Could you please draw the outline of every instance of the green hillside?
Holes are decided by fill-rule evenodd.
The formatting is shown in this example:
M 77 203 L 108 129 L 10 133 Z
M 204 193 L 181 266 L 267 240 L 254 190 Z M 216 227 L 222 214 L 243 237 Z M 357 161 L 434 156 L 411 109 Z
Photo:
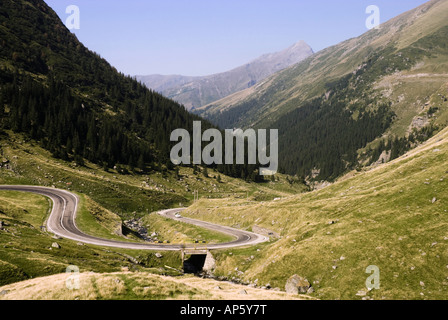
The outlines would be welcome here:
M 331 180 L 358 166 L 378 161 L 383 152 L 397 156 L 431 136 L 438 127 L 444 127 L 447 122 L 448 47 L 446 41 L 448 29 L 448 5 L 446 1 L 434 0 L 382 24 L 380 30 L 372 30 L 357 38 L 351 39 L 319 52 L 302 62 L 273 76 L 255 88 L 244 91 L 199 109 L 197 113 L 223 128 L 243 127 L 268 128 L 278 128 L 280 132 L 280 166 L 282 171 L 291 174 L 296 174 L 317 180 Z
M 253 249 L 229 250 L 219 253 L 216 274 L 230 278 L 234 277 L 244 282 L 283 288 L 289 277 L 296 274 L 308 279 L 316 291 L 313 296 L 324 299 L 354 299 L 371 298 L 376 300 L 385 299 L 446 299 L 448 290 L 448 259 L 446 253 L 448 249 L 447 174 L 448 128 L 422 145 L 398 159 L 377 168 L 351 174 L 325 189 L 277 201 L 253 204 L 242 201 L 202 201 L 190 207 L 185 215 L 218 223 L 238 225 L 249 230 L 256 226 L 268 229 L 279 235 L 260 251 Z M 380 289 L 368 292 L 366 288 L 366 268 L 372 264 L 380 269 Z
M 198 190 L 200 198 L 218 199 L 222 198 L 238 200 L 243 198 L 254 203 L 292 195 L 306 190 L 303 185 L 285 176 L 277 175 L 276 181 L 257 184 L 226 176 L 210 169 L 206 178 L 203 168 L 181 168 L 177 171 L 154 172 L 144 174 L 136 173 L 120 174 L 119 168 L 103 170 L 102 166 L 86 161 L 83 167 L 75 163 L 53 158 L 49 152 L 22 134 L 15 134 L 9 131 L 0 142 L 0 184 L 5 185 L 23 184 L 44 186 L 70 190 L 81 196 L 80 211 L 77 216 L 77 224 L 82 231 L 95 236 L 123 241 L 139 242 L 143 241 L 136 231 L 126 225 L 127 219 L 137 221 L 148 230 L 148 234 L 157 233 L 158 240 L 166 240 L 172 243 L 193 242 L 196 238 L 211 242 L 224 242 L 229 239 L 224 235 L 169 221 L 153 213 L 158 210 L 174 207 L 187 206 L 193 203 L 193 191 Z M 41 276 L 64 272 L 65 268 L 71 264 L 82 266 L 82 271 L 105 272 L 118 272 L 124 267 L 134 270 L 144 270 L 148 272 L 171 274 L 172 270 L 163 266 L 179 269 L 180 254 L 164 254 L 164 259 L 154 259 L 154 253 L 134 250 L 123 250 L 85 245 L 80 247 L 76 242 L 63 239 L 54 239 L 52 234 L 41 229 L 49 213 L 50 203 L 45 197 L 17 192 L 1 191 L 0 196 L 0 220 L 4 226 L 0 230 L 0 285 L 6 284 Z M 50 249 L 53 242 L 60 244 L 63 250 Z
M 126 165 L 131 169 L 160 171 L 162 166 L 170 166 L 169 156 L 170 134 L 176 128 L 192 129 L 192 122 L 199 119 L 190 115 L 182 106 L 151 91 L 133 79 L 117 72 L 109 63 L 83 46 L 76 38 L 62 23 L 54 11 L 41 0 L 25 1 L 7 1 L 2 2 L 0 13 L 0 38 L 3 44 L 0 50 L 1 85 L 0 98 L 1 105 L 0 109 L 1 127 L 18 132 L 23 132 L 39 142 L 56 157 L 66 160 L 74 160 L 82 164 L 83 159 L 111 168 L 117 165 Z

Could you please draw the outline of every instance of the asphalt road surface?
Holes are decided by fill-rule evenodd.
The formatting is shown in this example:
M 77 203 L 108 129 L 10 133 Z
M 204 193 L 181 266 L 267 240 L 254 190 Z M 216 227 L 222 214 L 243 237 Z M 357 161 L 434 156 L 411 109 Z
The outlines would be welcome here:
M 180 213 L 185 209 L 172 209 L 160 211 L 159 214 L 165 217 L 229 235 L 235 237 L 235 240 L 227 243 L 213 244 L 165 244 L 124 242 L 113 240 L 104 239 L 85 234 L 77 227 L 75 221 L 79 200 L 78 196 L 70 192 L 64 190 L 35 186 L 0 186 L 0 190 L 5 190 L 25 192 L 29 192 L 45 196 L 51 199 L 53 203 L 52 211 L 47 221 L 47 230 L 60 237 L 88 244 L 110 247 L 130 249 L 147 250 L 157 250 L 176 251 L 184 249 L 223 249 L 255 245 L 269 240 L 265 236 L 245 231 L 180 216 Z

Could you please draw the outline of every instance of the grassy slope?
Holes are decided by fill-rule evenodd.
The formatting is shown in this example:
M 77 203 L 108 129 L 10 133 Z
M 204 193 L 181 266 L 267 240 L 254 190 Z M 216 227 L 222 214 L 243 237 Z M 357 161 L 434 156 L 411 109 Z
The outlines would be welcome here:
M 147 175 L 121 175 L 113 170 L 106 172 L 96 165 L 88 163 L 83 167 L 52 158 L 50 154 L 31 141 L 27 140 L 21 135 L 9 133 L 7 137 L 3 137 L 0 141 L 0 161 L 9 161 L 9 169 L 0 167 L 0 184 L 26 184 L 48 186 L 70 190 L 87 195 L 100 205 L 126 219 L 134 217 L 140 217 L 148 213 L 171 207 L 185 206 L 192 202 L 194 190 L 199 190 L 199 197 L 226 197 L 230 196 L 239 197 L 248 196 L 273 198 L 292 194 L 306 190 L 301 184 L 288 184 L 285 176 L 279 175 L 280 182 L 259 184 L 247 183 L 239 179 L 230 178 L 221 174 L 222 183 L 217 182 L 218 173 L 209 169 L 209 177 L 204 177 L 201 173 L 193 174 L 193 168 L 180 168 L 179 173 L 180 177 L 176 178 L 173 172 L 164 174 L 158 172 Z
M 176 221 L 157 215 L 148 215 L 143 219 L 143 223 L 151 228 L 150 230 L 156 232 L 158 240 L 163 241 L 170 241 L 170 243 L 193 243 L 197 240 L 201 241 L 203 240 L 208 242 L 206 243 L 218 243 L 229 242 L 235 240 L 234 237 L 211 231 L 185 223 Z
M 234 300 L 299 299 L 310 299 L 309 295 L 293 296 L 282 292 L 262 290 L 234 284 L 202 279 L 191 276 L 182 276 L 174 269 L 180 269 L 180 253 L 164 252 L 161 257 L 156 257 L 155 253 L 131 250 L 120 250 L 84 245 L 80 246 L 69 240 L 55 239 L 39 229 L 49 212 L 49 201 L 42 196 L 17 192 L 4 191 L 0 193 L 0 221 L 3 221 L 4 229 L 0 231 L 0 291 L 7 294 L 1 295 L 0 300 L 8 299 L 57 300 L 89 299 L 104 300 L 149 299 L 153 300 L 168 299 L 230 299 Z M 63 273 L 69 264 L 79 266 L 81 273 L 79 290 L 68 290 L 65 282 L 72 274 Z M 89 222 L 90 229 L 101 235 L 102 230 L 105 237 L 110 230 L 95 220 Z M 51 248 L 53 242 L 60 244 L 61 249 Z M 84 199 L 80 206 L 86 206 L 90 199 Z M 82 207 L 80 215 L 83 216 L 89 213 Z M 204 235 L 201 230 L 193 230 L 199 234 Z M 240 294 L 243 288 L 248 294 Z M 167 229 L 162 222 L 160 228 Z M 162 276 L 168 274 L 172 277 Z
M 119 225 L 123 219 L 144 217 L 149 231 L 155 231 L 160 234 L 159 238 L 173 242 L 189 241 L 195 239 L 217 242 L 229 240 L 227 236 L 183 225 L 174 224 L 147 214 L 159 209 L 187 205 L 192 202 L 192 190 L 200 190 L 200 197 L 234 197 L 269 198 L 290 195 L 303 190 L 303 186 L 287 183 L 282 175 L 279 182 L 256 185 L 221 175 L 222 183 L 218 183 L 214 177 L 216 173 L 209 169 L 210 178 L 205 178 L 202 174 L 194 175 L 191 168 L 180 168 L 180 181 L 171 174 L 133 175 L 120 175 L 116 172 L 107 172 L 87 162 L 86 167 L 78 167 L 62 161 L 51 158 L 50 154 L 31 141 L 27 141 L 22 135 L 11 134 L 0 141 L 0 184 L 23 184 L 52 186 L 77 192 L 81 199 L 81 207 L 77 219 L 78 226 L 84 231 L 92 235 L 124 241 L 135 241 L 139 239 L 129 235 L 125 238 L 119 234 Z M 154 258 L 153 253 L 136 251 L 114 250 L 89 246 L 79 246 L 72 241 L 60 239 L 56 240 L 40 230 L 49 212 L 50 203 L 46 198 L 35 195 L 1 191 L 0 196 L 0 220 L 8 223 L 11 232 L 0 231 L 0 263 L 1 285 L 33 277 L 63 272 L 69 264 L 79 265 L 82 271 L 109 272 L 120 271 L 122 267 L 133 268 L 148 268 L 169 266 L 180 269 L 180 254 L 168 253 L 161 259 Z M 61 250 L 50 250 L 50 245 L 56 241 L 62 246 Z M 141 263 L 138 267 L 130 256 L 137 259 Z M 171 272 L 168 268 L 160 271 L 156 268 L 155 272 Z
M 370 292 L 369 297 L 377 299 L 446 299 L 448 288 L 448 259 L 446 255 L 448 248 L 448 200 L 446 192 L 448 188 L 447 154 L 448 150 L 448 129 L 445 129 L 425 144 L 397 160 L 366 172 L 356 173 L 324 189 L 278 201 L 255 204 L 230 201 L 201 201 L 190 208 L 188 216 L 228 224 L 239 224 L 249 229 L 255 224 L 268 228 L 281 234 L 282 238 L 257 251 L 253 249 L 233 250 L 220 253 L 217 272 L 228 277 L 237 277 L 249 282 L 259 279 L 259 283 L 269 283 L 274 287 L 283 287 L 288 277 L 296 273 L 313 281 L 317 297 L 328 299 L 361 299 L 355 295 L 360 290 L 365 290 L 366 268 L 370 265 L 379 266 L 381 274 L 381 289 Z M 243 274 L 233 271 L 236 266 Z
M 37 300 L 125 300 L 129 299 L 136 300 L 163 300 L 167 299 L 190 300 L 273 300 L 311 299 L 305 295 L 295 296 L 280 292 L 268 291 L 229 283 L 197 278 L 190 276 L 184 276 L 175 278 L 149 274 L 124 272 L 99 274 L 93 273 L 80 273 L 79 290 L 69 290 L 66 286 L 66 282 L 70 275 L 66 274 L 60 274 L 42 278 L 30 280 L 2 287 L 0 289 L 9 291 L 6 295 L 0 297 L 0 300 L 28 299 Z M 245 290 L 246 294 L 242 294 L 241 290 Z
M 381 167 L 346 178 L 323 190 L 270 202 L 256 202 L 245 199 L 201 200 L 190 209 L 191 216 L 230 225 L 238 225 L 242 228 L 250 228 L 255 224 L 272 230 L 281 234 L 281 239 L 252 248 L 229 250 L 216 253 L 218 264 L 217 273 L 229 277 L 238 277 L 245 281 L 254 281 L 259 278 L 258 283 L 283 288 L 287 277 L 296 273 L 308 278 L 314 284 L 316 297 L 328 299 L 338 298 L 357 299 L 356 293 L 364 288 L 367 275 L 364 270 L 370 265 L 377 265 L 381 272 L 381 289 L 368 295 L 376 299 L 417 299 L 421 298 L 444 299 L 448 288 L 446 251 L 448 247 L 446 192 L 447 188 L 447 174 L 448 130 L 444 130 L 430 141 L 403 157 Z M 48 201 L 38 196 L 27 197 L 27 204 L 17 193 L 9 193 L 2 204 L 8 216 L 2 215 L 2 220 L 7 221 L 10 232 L 2 234 L 0 249 L 2 280 L 7 276 L 15 281 L 33 277 L 63 272 L 68 264 L 81 265 L 81 271 L 110 272 L 118 271 L 123 267 L 133 267 L 133 263 L 120 251 L 114 251 L 88 246 L 79 246 L 68 240 L 57 240 L 63 248 L 50 250 L 50 246 L 55 240 L 38 230 L 44 216 L 48 213 Z M 150 253 L 132 252 L 133 256 L 151 266 L 155 266 L 157 261 Z M 158 261 L 175 267 L 178 257 L 165 257 L 172 262 Z
M 162 258 L 156 258 L 154 253 L 144 251 L 128 250 L 118 250 L 86 245 L 81 245 L 69 240 L 52 238 L 52 234 L 46 232 L 40 228 L 43 224 L 50 211 L 50 202 L 45 197 L 31 194 L 24 194 L 20 192 L 0 191 L 0 219 L 4 226 L 0 233 L 0 285 L 11 283 L 31 278 L 45 276 L 63 272 L 70 265 L 77 265 L 82 272 L 90 271 L 99 272 L 117 272 L 125 268 L 133 270 L 143 270 L 148 272 L 159 273 L 178 274 L 171 269 L 163 267 L 167 265 L 177 269 L 181 269 L 180 253 L 165 253 Z M 101 220 L 95 220 L 89 221 L 89 231 L 96 235 L 113 237 L 113 229 L 108 229 L 107 224 L 103 224 Z M 91 214 L 84 208 L 85 203 L 81 202 L 80 217 Z M 53 248 L 51 243 L 58 242 L 61 248 Z

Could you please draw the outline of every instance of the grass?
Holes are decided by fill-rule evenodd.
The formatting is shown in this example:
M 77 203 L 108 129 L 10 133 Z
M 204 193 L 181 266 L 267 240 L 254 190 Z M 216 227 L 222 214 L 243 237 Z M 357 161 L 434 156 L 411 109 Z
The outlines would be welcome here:
M 278 201 L 256 201 L 257 190 L 252 192 L 248 196 L 223 199 L 200 199 L 184 215 L 250 230 L 257 225 L 280 234 L 280 239 L 254 247 L 220 251 L 215 254 L 217 262 L 216 275 L 248 283 L 266 284 L 283 289 L 288 278 L 294 274 L 306 277 L 316 290 L 314 297 L 325 299 L 362 299 L 355 294 L 365 289 L 366 268 L 371 265 L 379 266 L 381 287 L 368 293 L 369 297 L 375 299 L 445 299 L 448 289 L 446 252 L 448 248 L 447 177 L 448 130 L 446 129 L 419 148 L 392 162 L 374 169 L 353 174 L 322 190 L 296 195 L 285 194 Z M 0 193 L 3 214 L 1 220 L 7 222 L 6 231 L 0 231 L 0 270 L 2 285 L 21 280 L 61 273 L 69 265 L 79 265 L 82 272 L 113 273 L 123 269 L 178 274 L 164 265 L 180 270 L 180 253 L 163 253 L 162 259 L 149 252 L 105 249 L 93 246 L 79 246 L 71 241 L 62 239 L 56 240 L 39 229 L 43 219 L 48 213 L 48 202 L 45 198 L 33 195 L 25 199 L 15 192 Z M 126 298 L 130 289 L 123 293 L 119 287 L 101 293 L 96 284 L 96 291 L 84 295 L 79 298 Z M 149 289 L 142 288 L 129 293 L 129 297 L 155 298 Z M 181 295 L 185 288 L 179 292 L 167 290 L 161 297 L 190 298 L 189 294 Z M 110 213 L 98 206 L 98 217 Z M 51 243 L 57 241 L 62 249 L 51 248 Z M 4 174 L 17 175 L 15 171 L 1 170 Z M 174 230 L 182 226 L 170 225 L 167 230 Z M 91 201 L 90 197 L 83 197 L 84 205 Z M 113 231 L 103 224 L 105 234 Z M 100 219 L 88 222 L 102 225 Z M 131 282 L 126 288 L 139 287 Z M 193 297 L 200 297 L 202 293 L 194 292 Z M 288 185 L 276 184 L 280 189 Z M 111 281 L 106 279 L 104 287 Z
M 271 202 L 257 203 L 226 201 L 200 201 L 190 208 L 184 215 L 229 225 L 237 224 L 247 229 L 256 224 L 273 230 L 283 235 L 278 241 L 268 244 L 250 258 L 244 249 L 234 249 L 231 256 L 225 254 L 217 256 L 218 271 L 226 277 L 237 277 L 246 282 L 270 283 L 272 287 L 284 288 L 287 279 L 295 273 L 310 280 L 316 290 L 314 296 L 324 299 L 362 299 L 355 295 L 361 290 L 365 290 L 366 268 L 371 265 L 379 266 L 381 274 L 381 288 L 367 293 L 370 299 L 446 299 L 448 288 L 448 259 L 445 254 L 448 249 L 448 199 L 446 193 L 448 186 L 447 155 L 448 151 L 448 130 L 446 129 L 427 143 L 399 159 L 378 168 L 355 174 L 324 189 Z M 241 272 L 234 271 L 237 266 Z
M 194 243 L 195 240 L 205 241 L 210 244 L 229 242 L 235 240 L 232 236 L 209 230 L 185 223 L 166 218 L 156 214 L 152 214 L 143 218 L 143 222 L 149 230 L 153 230 L 158 234 L 157 238 L 161 241 L 170 241 L 170 243 Z
M 79 229 L 83 231 L 84 233 L 98 237 L 115 240 L 126 241 L 122 234 L 122 221 L 119 216 L 100 206 L 93 201 L 86 195 L 80 195 L 80 201 L 79 210 L 76 217 L 76 223 Z
M 46 198 L 42 196 L 34 194 L 28 194 L 25 197 L 23 192 L 9 191 L 0 191 L 0 216 L 4 216 L 10 218 L 17 219 L 30 224 L 37 228 L 44 225 L 44 222 L 50 211 L 51 207 L 51 202 Z M 43 208 L 47 208 L 46 212 Z
M 322 190 L 293 196 L 286 196 L 276 201 L 255 201 L 253 197 L 236 199 L 203 199 L 194 204 L 184 215 L 250 230 L 255 225 L 277 232 L 282 238 L 254 247 L 219 251 L 214 254 L 217 261 L 215 275 L 247 283 L 255 283 L 283 289 L 287 279 L 294 274 L 306 277 L 316 290 L 314 297 L 325 299 L 362 299 L 355 294 L 365 289 L 366 268 L 371 265 L 379 266 L 381 287 L 368 293 L 370 299 L 446 299 L 448 288 L 447 274 L 448 226 L 447 198 L 448 176 L 446 155 L 448 151 L 448 128 L 425 144 L 396 160 L 380 167 L 351 175 Z M 2 209 L 1 220 L 6 222 L 6 231 L 0 231 L 0 270 L 2 285 L 27 279 L 61 273 L 69 265 L 78 265 L 82 272 L 111 273 L 118 272 L 125 268 L 129 270 L 144 270 L 158 273 L 179 274 L 164 265 L 180 270 L 180 254 L 167 252 L 159 259 L 151 252 L 106 249 L 93 246 L 79 246 L 70 240 L 56 239 L 38 229 L 48 212 L 48 201 L 43 197 L 32 195 L 24 200 L 20 193 L 7 191 L 0 194 Z M 153 291 L 137 284 L 137 280 L 123 280 L 127 291 L 118 285 L 108 290 L 109 279 L 101 280 L 95 290 L 78 296 L 83 299 L 132 298 L 198 298 L 203 293 L 188 289 L 168 289 L 160 296 L 154 296 Z M 57 241 L 62 249 L 51 248 L 51 243 Z M 67 298 L 58 291 L 52 298 Z M 167 230 L 176 230 L 182 226 L 170 225 Z M 105 234 L 111 231 L 104 226 Z M 86 196 L 83 201 L 92 201 Z M 108 213 L 100 210 L 99 215 Z
M 94 273 L 79 273 L 79 289 L 68 289 L 65 282 L 74 275 L 60 274 L 47 277 L 25 281 L 2 287 L 0 289 L 9 292 L 5 295 L 1 296 L 0 300 L 16 299 L 25 300 L 169 300 L 173 299 L 182 300 L 274 300 L 311 299 L 306 295 L 294 296 L 281 292 L 270 291 L 207 279 L 196 278 L 192 276 L 172 277 L 141 273 L 117 272 L 100 274 Z M 239 293 L 244 289 L 247 294 Z
M 67 189 L 78 194 L 80 198 L 80 206 L 76 222 L 80 229 L 91 235 L 122 241 L 141 241 L 130 235 L 126 238 L 120 234 L 121 221 L 130 218 L 142 218 L 152 224 L 151 231 L 156 231 L 166 240 L 173 242 L 199 239 L 214 243 L 229 241 L 228 236 L 165 220 L 151 213 L 158 209 L 188 205 L 193 199 L 193 190 L 200 190 L 200 197 L 254 197 L 282 197 L 303 190 L 303 186 L 288 183 L 283 176 L 279 176 L 280 181 L 256 185 L 221 175 L 222 183 L 217 182 L 217 173 L 209 169 L 209 177 L 193 173 L 191 168 L 180 168 L 180 178 L 175 178 L 172 174 L 132 175 L 121 175 L 114 171 L 106 172 L 88 162 L 84 168 L 55 159 L 33 142 L 18 134 L 7 133 L 8 137 L 1 140 L 0 151 L 0 159 L 2 163 L 8 163 L 0 168 L 0 184 L 15 184 L 38 185 Z M 82 271 L 105 272 L 117 272 L 123 269 L 140 270 L 161 274 L 179 274 L 178 270 L 182 269 L 180 252 L 164 252 L 162 258 L 157 258 L 154 252 L 105 248 L 88 245 L 79 245 L 75 242 L 63 239 L 53 239 L 51 235 L 40 229 L 50 211 L 51 203 L 46 197 L 27 193 L 0 191 L 0 220 L 7 224 L 0 237 L 0 285 L 63 272 L 68 265 L 78 265 Z M 50 248 L 53 242 L 60 244 L 62 249 Z
M 286 180 L 286 176 L 278 175 L 279 181 L 273 183 L 269 182 L 262 184 L 248 183 L 239 179 L 230 178 L 218 173 L 213 170 L 209 170 L 209 178 L 200 173 L 194 174 L 192 168 L 179 168 L 179 178 L 173 173 L 162 173 L 156 172 L 144 175 L 131 174 L 122 175 L 112 169 L 106 172 L 96 165 L 88 163 L 83 167 L 52 158 L 50 154 L 41 148 L 33 141 L 26 139 L 23 135 L 7 132 L 0 142 L 0 160 L 9 161 L 8 168 L 0 168 L 0 184 L 27 184 L 53 187 L 70 190 L 87 196 L 99 205 L 125 220 L 133 218 L 140 218 L 152 212 L 167 208 L 187 206 L 193 202 L 193 192 L 198 189 L 200 198 L 216 198 L 234 196 L 251 195 L 258 191 L 271 198 L 294 194 L 305 190 L 304 186 L 299 184 L 289 184 Z M 216 180 L 219 174 L 221 178 L 221 184 Z
M 50 211 L 50 202 L 43 196 L 19 192 L 0 191 L 0 221 L 3 221 L 4 226 L 0 233 L 0 286 L 22 280 L 64 272 L 68 265 L 77 265 L 83 271 L 108 272 L 115 272 L 120 271 L 124 268 L 130 270 L 139 270 L 163 274 L 180 274 L 173 269 L 181 269 L 181 260 L 180 253 L 172 252 L 164 253 L 162 258 L 156 258 L 155 253 L 144 251 L 105 248 L 79 244 L 70 240 L 53 238 L 53 236 L 40 228 Z M 108 214 L 106 210 L 101 208 L 86 197 L 82 197 L 79 216 L 84 227 L 89 226 L 88 231 L 96 235 L 127 241 L 123 238 L 112 234 L 113 230 L 106 227 L 111 223 L 99 220 L 86 209 L 94 205 L 97 209 L 96 214 Z M 61 245 L 60 249 L 52 248 L 54 241 Z M 119 221 L 115 216 L 115 222 Z

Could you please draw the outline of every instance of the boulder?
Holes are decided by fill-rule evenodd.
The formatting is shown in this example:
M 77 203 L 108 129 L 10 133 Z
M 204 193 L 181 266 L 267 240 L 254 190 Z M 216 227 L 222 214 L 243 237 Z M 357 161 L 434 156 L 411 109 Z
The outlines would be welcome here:
M 55 248 L 60 249 L 61 247 L 57 242 L 53 242 L 55 243 L 52 243 L 52 247 Z
M 287 281 L 285 286 L 285 290 L 287 293 L 294 294 L 299 294 L 299 293 L 303 294 L 307 293 L 311 286 L 310 282 L 308 280 L 297 275 L 292 275 Z
M 356 295 L 357 296 L 364 297 L 368 294 L 367 293 L 365 290 L 361 290 L 357 292 Z

